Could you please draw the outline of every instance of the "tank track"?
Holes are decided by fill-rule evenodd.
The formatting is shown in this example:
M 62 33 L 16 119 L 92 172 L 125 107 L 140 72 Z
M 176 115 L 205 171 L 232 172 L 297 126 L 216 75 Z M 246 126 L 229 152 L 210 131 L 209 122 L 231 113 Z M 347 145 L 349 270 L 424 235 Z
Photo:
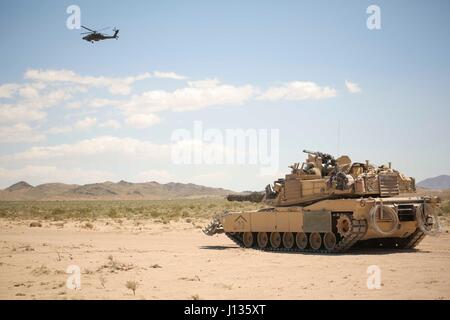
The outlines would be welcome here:
M 352 227 L 351 231 L 349 235 L 345 237 L 341 237 L 334 248 L 335 249 L 330 250 L 324 249 L 323 246 L 317 250 L 310 248 L 301 249 L 295 246 L 295 245 L 291 248 L 285 248 L 281 246 L 277 248 L 270 247 L 270 244 L 264 248 L 257 247 L 256 240 L 251 248 L 263 251 L 286 252 L 293 252 L 316 253 L 331 254 L 344 252 L 351 248 L 354 244 L 364 237 L 367 231 L 367 221 L 363 219 L 362 220 L 352 219 Z M 243 248 L 247 248 L 244 244 L 242 238 L 242 233 L 234 233 L 224 232 L 228 237 L 239 246 Z
M 408 249 L 416 247 L 425 237 L 425 233 L 419 228 L 417 228 L 416 231 L 411 234 L 411 235 L 404 239 L 402 240 L 406 240 L 404 244 L 402 242 L 401 248 L 406 249 Z
M 410 249 L 414 248 L 425 238 L 426 234 L 418 227 L 412 234 L 405 238 L 384 238 L 365 240 L 357 244 L 361 247 L 366 248 L 378 248 L 401 249 Z

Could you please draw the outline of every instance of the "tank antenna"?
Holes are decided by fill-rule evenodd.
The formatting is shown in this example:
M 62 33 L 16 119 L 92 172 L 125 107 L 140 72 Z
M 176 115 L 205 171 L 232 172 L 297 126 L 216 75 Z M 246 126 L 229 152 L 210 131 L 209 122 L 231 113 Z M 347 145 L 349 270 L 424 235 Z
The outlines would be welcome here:
M 337 156 L 341 155 L 340 154 L 340 118 L 338 121 L 338 125 L 337 140 Z

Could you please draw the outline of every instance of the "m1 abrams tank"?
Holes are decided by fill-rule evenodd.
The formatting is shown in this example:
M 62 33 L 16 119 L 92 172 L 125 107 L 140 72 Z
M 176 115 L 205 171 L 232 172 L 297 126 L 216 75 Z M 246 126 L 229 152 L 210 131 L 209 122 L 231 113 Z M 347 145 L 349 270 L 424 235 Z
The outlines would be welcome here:
M 341 253 L 355 246 L 377 247 L 406 249 L 415 247 L 427 235 L 437 235 L 440 230 L 438 218 L 440 199 L 436 197 L 420 196 L 416 195 L 415 180 L 402 174 L 389 165 L 375 166 L 368 161 L 364 163 L 353 163 L 348 156 L 342 156 L 336 159 L 328 154 L 303 150 L 309 155 L 304 163 L 294 163 L 289 174 L 267 186 L 263 200 L 269 207 L 254 211 L 236 212 L 225 212 L 215 216 L 208 226 L 203 229 L 204 233 L 208 235 L 223 233 L 240 246 L 262 250 L 328 253 Z

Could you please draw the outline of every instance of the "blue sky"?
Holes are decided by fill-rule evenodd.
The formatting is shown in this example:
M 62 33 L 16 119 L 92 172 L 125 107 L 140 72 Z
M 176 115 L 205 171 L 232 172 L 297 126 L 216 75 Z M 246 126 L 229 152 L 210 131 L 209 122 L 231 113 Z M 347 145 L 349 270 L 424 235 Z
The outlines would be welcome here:
M 450 81 L 449 1 L 399 1 L 147 1 L 2 1 L 0 5 L 0 30 L 2 45 L 0 64 L 0 188 L 19 180 L 26 180 L 34 184 L 55 181 L 82 183 L 109 180 L 190 182 L 239 190 L 261 189 L 275 177 L 260 176 L 258 165 L 174 165 L 168 155 L 173 131 L 182 128 L 192 130 L 195 121 L 202 121 L 204 127 L 218 129 L 278 129 L 280 134 L 279 154 L 280 172 L 285 172 L 290 163 L 304 159 L 300 151 L 305 148 L 334 153 L 347 153 L 355 162 L 369 159 L 378 164 L 392 161 L 395 167 L 418 179 L 450 173 L 449 122 Z M 66 29 L 66 7 L 75 3 L 81 8 L 81 23 L 92 28 L 118 27 L 120 39 L 92 44 L 81 40 L 80 31 Z M 381 8 L 381 30 L 368 30 L 366 8 L 373 3 Z M 360 90 L 349 90 L 345 82 L 355 85 Z M 125 84 L 127 77 L 137 77 Z

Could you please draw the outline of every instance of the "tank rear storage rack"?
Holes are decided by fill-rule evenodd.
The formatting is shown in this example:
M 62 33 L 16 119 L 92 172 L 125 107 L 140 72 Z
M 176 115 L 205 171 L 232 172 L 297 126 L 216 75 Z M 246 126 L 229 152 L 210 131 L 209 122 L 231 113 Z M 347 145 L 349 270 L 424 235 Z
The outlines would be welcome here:
M 380 174 L 379 177 L 379 181 L 380 195 L 381 197 L 385 197 L 399 195 L 399 188 L 398 179 L 397 175 L 389 174 Z

